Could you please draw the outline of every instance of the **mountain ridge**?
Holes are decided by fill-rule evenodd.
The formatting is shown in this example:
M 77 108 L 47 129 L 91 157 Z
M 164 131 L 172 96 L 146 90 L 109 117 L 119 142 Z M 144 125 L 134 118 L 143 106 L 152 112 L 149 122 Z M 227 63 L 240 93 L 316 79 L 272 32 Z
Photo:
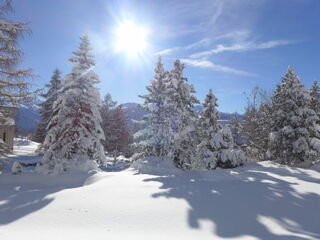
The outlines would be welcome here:
M 34 133 L 36 130 L 40 119 L 39 106 L 32 104 L 34 105 L 22 105 L 17 108 L 16 126 L 17 130 L 17 134 L 22 135 L 28 135 Z M 132 128 L 134 125 L 133 120 L 141 120 L 146 113 L 143 109 L 140 108 L 138 103 L 130 102 L 121 104 L 123 107 L 126 114 L 128 127 Z M 220 112 L 220 120 L 230 120 L 230 118 L 236 114 L 241 120 L 243 118 L 243 114 L 236 113 L 232 113 Z M 201 104 L 194 107 L 196 111 L 201 111 Z

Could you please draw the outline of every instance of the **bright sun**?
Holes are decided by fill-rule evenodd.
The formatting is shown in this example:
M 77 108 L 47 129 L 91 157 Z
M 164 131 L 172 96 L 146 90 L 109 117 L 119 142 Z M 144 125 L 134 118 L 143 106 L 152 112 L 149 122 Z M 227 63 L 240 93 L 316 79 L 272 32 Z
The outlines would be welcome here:
M 131 55 L 135 55 L 143 53 L 147 46 L 146 38 L 147 34 L 147 32 L 145 28 L 141 26 L 137 26 L 137 25 L 130 21 L 126 21 L 121 23 L 120 23 L 116 31 L 116 37 L 115 50 L 119 51 L 123 51 L 127 52 L 127 54 Z

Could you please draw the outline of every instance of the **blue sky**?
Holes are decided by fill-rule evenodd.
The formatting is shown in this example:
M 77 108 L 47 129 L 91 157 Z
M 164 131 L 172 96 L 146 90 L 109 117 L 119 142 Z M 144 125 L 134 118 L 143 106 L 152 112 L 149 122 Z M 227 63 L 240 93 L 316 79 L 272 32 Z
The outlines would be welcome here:
M 158 54 L 161 54 L 166 68 L 170 69 L 175 58 L 179 58 L 186 64 L 185 75 L 194 86 L 201 102 L 210 87 L 219 99 L 219 110 L 226 112 L 243 112 L 245 104 L 244 92 L 250 92 L 253 87 L 258 85 L 271 91 L 279 82 L 282 75 L 286 72 L 288 65 L 292 65 L 306 86 L 310 87 L 314 80 L 320 80 L 320 0 L 314 0 L 205 0 L 201 1 L 189 0 L 174 1 L 154 0 L 129 1 L 95 0 L 17 0 L 12 2 L 16 12 L 10 19 L 28 21 L 33 34 L 25 37 L 19 44 L 25 53 L 23 66 L 31 67 L 39 77 L 33 80 L 34 87 L 41 87 L 50 80 L 53 70 L 57 67 L 65 74 L 69 73 L 72 64 L 67 61 L 79 43 L 79 35 L 88 34 L 93 46 L 97 64 L 96 71 L 102 81 L 99 85 L 103 96 L 107 91 L 119 102 L 141 102 L 138 95 L 146 93 L 145 87 L 153 77 L 153 71 Z M 125 52 L 114 51 L 115 31 L 119 23 L 127 20 L 132 21 L 148 30 L 147 42 L 148 47 L 142 56 L 129 57 Z

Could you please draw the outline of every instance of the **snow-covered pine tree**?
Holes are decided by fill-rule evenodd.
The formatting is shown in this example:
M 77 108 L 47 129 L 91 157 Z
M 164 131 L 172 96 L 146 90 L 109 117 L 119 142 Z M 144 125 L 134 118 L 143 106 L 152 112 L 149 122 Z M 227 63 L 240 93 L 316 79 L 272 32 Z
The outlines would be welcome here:
M 51 78 L 50 83 L 46 85 L 47 90 L 48 89 L 46 93 L 40 95 L 44 98 L 44 101 L 39 104 L 41 120 L 38 126 L 37 130 L 33 139 L 37 142 L 41 143 L 41 150 L 43 147 L 47 148 L 48 146 L 43 146 L 43 143 L 49 129 L 48 127 L 51 119 L 52 118 L 54 117 L 53 107 L 53 103 L 57 100 L 61 85 L 61 72 L 57 69 L 56 69 L 53 74 Z
M 48 131 L 47 132 L 43 143 L 38 150 L 38 152 L 44 155 L 46 154 L 46 160 L 42 159 L 38 165 L 37 167 L 37 171 L 44 173 L 56 173 L 61 170 L 57 167 L 54 165 L 59 164 L 60 160 L 55 160 L 53 157 L 54 152 L 50 149 L 51 147 L 52 150 L 53 146 L 59 147 L 59 139 L 61 132 L 62 128 L 61 127 L 61 121 L 62 121 L 60 113 L 62 113 L 63 109 L 63 96 L 62 91 L 60 91 L 58 97 L 54 103 L 53 101 L 52 111 L 52 115 L 49 122 L 47 127 Z M 45 160 L 48 164 L 50 161 L 50 167 L 49 165 L 45 165 Z M 61 89 L 63 83 L 64 79 L 62 79 L 61 84 Z M 41 166 L 44 165 L 43 167 Z
M 293 71 L 292 67 L 288 67 L 288 71 L 282 79 L 282 83 L 278 85 L 272 97 L 272 132 L 270 136 L 271 143 L 270 146 L 270 150 L 273 158 L 285 164 L 299 166 L 310 166 L 319 155 L 320 146 L 320 142 L 319 138 L 320 134 L 320 127 L 317 122 L 319 121 L 317 114 L 311 107 L 312 98 L 309 91 L 301 84 L 300 79 Z
M 106 94 L 103 102 L 101 110 L 102 122 L 102 128 L 106 137 L 106 138 L 103 142 L 104 147 L 107 152 L 113 152 L 115 156 L 120 152 L 124 153 L 124 154 L 128 155 L 132 154 L 131 150 L 131 146 L 133 138 L 131 131 L 128 126 L 127 122 L 127 118 L 123 107 L 121 104 L 116 107 L 116 102 L 112 100 L 111 94 Z
M 256 160 L 263 160 L 266 158 L 267 148 L 269 137 L 270 132 L 269 123 L 270 123 L 269 118 L 270 114 L 269 107 L 270 98 L 266 91 L 263 90 L 257 86 L 252 91 L 251 96 L 247 98 L 247 104 L 244 116 L 244 120 L 241 124 L 241 128 L 242 134 L 248 146 L 247 151 L 248 156 Z
M 17 68 L 18 64 L 21 62 L 23 53 L 17 46 L 19 39 L 23 37 L 24 34 L 31 31 L 26 27 L 27 24 L 23 22 L 17 22 L 11 21 L 7 19 L 7 14 L 13 10 L 11 4 L 11 0 L 6 0 L 4 4 L 0 5 L 0 104 L 9 105 L 20 103 L 20 102 L 30 100 L 30 97 L 36 92 L 29 91 L 29 83 L 25 80 L 33 76 L 31 69 L 27 69 Z
M 245 144 L 244 136 L 242 128 L 242 120 L 240 116 L 236 113 L 235 113 L 231 116 L 230 121 L 230 126 L 234 140 L 236 146 L 240 146 L 244 144 Z
M 152 80 L 150 85 L 146 87 L 149 93 L 140 97 L 144 99 L 144 103 L 140 107 L 147 112 L 143 119 L 140 123 L 144 128 L 136 133 L 135 133 L 134 137 L 138 142 L 138 149 L 142 152 L 144 156 L 167 156 L 169 147 L 172 143 L 173 137 L 173 133 L 171 132 L 170 123 L 171 115 L 170 106 L 168 100 L 167 88 L 166 81 L 167 83 L 168 72 L 165 71 L 160 57 L 159 57 L 156 65 L 154 79 Z
M 114 126 L 111 132 L 111 135 L 115 137 L 110 142 L 110 148 L 116 155 L 120 152 L 121 152 L 126 155 L 131 155 L 131 146 L 133 138 L 133 137 L 129 128 L 127 124 L 127 118 L 122 105 L 119 105 L 114 109 L 112 113 L 114 122 L 113 126 Z
M 269 103 L 262 103 L 259 108 L 257 121 L 259 128 L 258 127 L 259 136 L 257 137 L 255 146 L 258 150 L 258 160 L 269 160 L 270 158 L 269 146 L 271 129 L 272 127 L 272 122 L 271 118 L 272 114 L 272 105 Z
M 105 138 L 106 139 L 102 141 L 104 146 L 104 149 L 109 152 L 113 151 L 112 145 L 112 141 L 116 140 L 114 139 L 117 137 L 113 135 L 113 130 L 115 127 L 116 123 L 114 119 L 114 109 L 117 104 L 117 102 L 112 100 L 112 96 L 108 93 L 107 93 L 104 98 L 102 102 L 102 106 L 100 111 L 101 113 L 102 122 L 101 126 L 104 132 Z
M 310 94 L 312 98 L 311 103 L 311 107 L 316 113 L 319 119 L 318 124 L 320 123 L 320 91 L 318 86 L 318 82 L 316 81 L 314 81 L 314 82 L 311 89 L 310 90 Z
M 197 116 L 194 111 L 195 104 L 199 103 L 198 99 L 192 95 L 195 91 L 193 86 L 189 84 L 187 78 L 183 77 L 184 64 L 181 63 L 179 59 L 174 62 L 174 69 L 170 71 L 168 82 L 168 93 L 169 99 L 168 103 L 171 107 L 172 111 L 170 112 L 171 116 L 171 132 L 175 132 L 174 141 L 171 148 L 170 156 L 171 154 L 177 167 L 187 170 L 195 169 L 199 167 L 199 163 L 197 160 L 197 148 L 198 142 L 197 131 Z
M 58 174 L 74 168 L 85 170 L 91 169 L 105 161 L 104 152 L 101 142 L 104 138 L 103 131 L 101 127 L 101 118 L 99 110 L 101 103 L 98 89 L 93 86 L 100 81 L 97 75 L 93 70 L 95 64 L 87 35 L 81 37 L 80 45 L 78 50 L 72 53 L 74 56 L 69 60 L 74 64 L 71 73 L 65 76 L 62 82 L 61 93 L 54 105 L 54 110 L 58 112 L 56 118 L 50 120 L 54 125 L 47 134 L 45 142 L 51 142 L 51 145 L 38 165 L 37 168 L 38 172 Z
M 216 166 L 216 158 L 214 158 L 214 150 L 210 144 L 211 140 L 217 133 L 221 127 L 218 123 L 218 119 L 220 118 L 220 114 L 216 108 L 217 106 L 218 108 L 217 99 L 212 92 L 211 88 L 205 98 L 204 102 L 202 105 L 202 109 L 199 120 L 198 119 L 199 135 L 200 143 L 197 148 L 199 158 L 203 166 L 208 169 L 214 169 Z

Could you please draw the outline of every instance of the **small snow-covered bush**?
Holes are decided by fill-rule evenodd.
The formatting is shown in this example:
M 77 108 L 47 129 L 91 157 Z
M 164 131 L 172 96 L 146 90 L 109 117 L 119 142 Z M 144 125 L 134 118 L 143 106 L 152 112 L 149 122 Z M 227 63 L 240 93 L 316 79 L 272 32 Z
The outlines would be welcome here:
M 246 160 L 246 157 L 244 153 L 241 149 L 223 149 L 218 152 L 216 164 L 217 169 L 218 168 L 232 168 L 240 166 L 242 166 Z
M 15 161 L 12 166 L 11 170 L 12 174 L 17 175 L 15 174 L 20 174 L 22 171 L 22 165 L 19 163 L 21 162 Z
M 247 160 L 244 152 L 240 149 L 235 148 L 232 134 L 231 129 L 227 126 L 225 126 L 220 128 L 220 129 L 213 137 L 210 141 L 210 145 L 209 147 L 211 151 L 207 150 L 206 158 L 202 159 L 205 168 L 209 169 L 224 168 L 232 168 L 242 166 Z

